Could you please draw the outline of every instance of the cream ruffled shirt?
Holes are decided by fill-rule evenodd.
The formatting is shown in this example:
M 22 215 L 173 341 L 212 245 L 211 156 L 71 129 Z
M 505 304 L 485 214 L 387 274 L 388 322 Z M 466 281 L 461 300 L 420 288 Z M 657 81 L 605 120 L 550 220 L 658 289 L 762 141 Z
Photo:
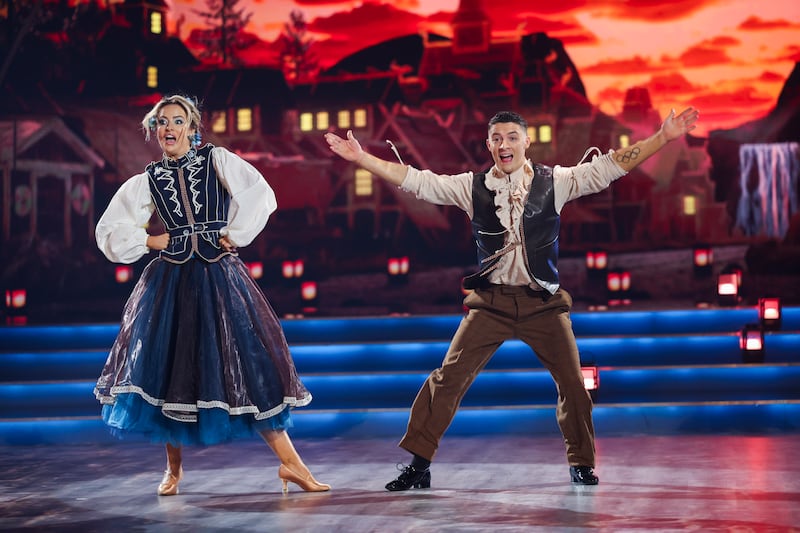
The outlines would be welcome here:
M 534 279 L 527 272 L 521 241 L 519 220 L 522 215 L 533 176 L 532 162 L 528 161 L 521 168 L 511 174 L 505 174 L 495 166 L 485 176 L 486 187 L 495 193 L 495 202 L 499 219 L 506 231 L 505 243 L 502 249 L 502 256 L 496 268 L 487 275 L 490 283 L 519 286 L 530 286 L 536 289 L 544 288 L 554 292 L 558 287 L 543 281 Z M 555 166 L 553 170 L 555 202 L 555 210 L 559 213 L 568 201 L 604 190 L 614 181 L 627 173 L 612 160 L 613 149 L 606 154 L 593 156 L 592 161 L 571 167 Z M 427 170 L 419 170 L 409 166 L 401 188 L 420 199 L 439 205 L 454 205 L 464 210 L 471 219 L 473 215 L 472 194 L 473 172 L 451 175 L 440 175 Z
M 228 214 L 228 225 L 220 230 L 220 234 L 226 236 L 238 247 L 247 246 L 263 230 L 269 217 L 277 208 L 275 193 L 258 170 L 242 158 L 222 147 L 214 147 L 211 152 L 211 159 L 217 171 L 217 176 L 231 196 Z M 146 245 L 148 234 L 146 228 L 155 208 L 150 192 L 148 172 L 132 176 L 118 189 L 98 222 L 95 232 L 98 247 L 110 261 L 120 263 L 133 263 L 145 255 L 149 250 Z

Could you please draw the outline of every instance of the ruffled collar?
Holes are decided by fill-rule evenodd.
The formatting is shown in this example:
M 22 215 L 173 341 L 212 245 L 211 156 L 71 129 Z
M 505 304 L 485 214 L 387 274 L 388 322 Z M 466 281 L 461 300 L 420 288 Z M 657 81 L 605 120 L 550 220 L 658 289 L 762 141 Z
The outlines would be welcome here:
M 519 220 L 524 204 L 534 173 L 530 160 L 510 175 L 504 173 L 495 166 L 486 174 L 485 184 L 488 189 L 495 193 L 494 202 L 497 208 L 497 215 L 504 228 L 513 229 L 515 220 Z
M 165 155 L 162 158 L 162 166 L 169 168 L 183 168 L 196 161 L 197 157 L 197 152 L 195 148 L 191 148 L 186 154 L 176 160 L 171 159 Z

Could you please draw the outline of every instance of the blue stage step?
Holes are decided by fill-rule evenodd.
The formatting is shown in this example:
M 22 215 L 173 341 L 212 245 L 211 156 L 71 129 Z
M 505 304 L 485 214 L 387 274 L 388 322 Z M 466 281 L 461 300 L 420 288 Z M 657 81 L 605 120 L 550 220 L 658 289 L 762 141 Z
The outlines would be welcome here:
M 599 366 L 600 388 L 594 393 L 597 433 L 673 431 L 797 431 L 800 426 L 800 308 L 784 308 L 782 330 L 766 332 L 764 363 L 743 364 L 738 332 L 743 325 L 758 322 L 756 309 L 726 309 L 673 311 L 577 313 L 572 315 L 583 363 Z M 439 365 L 461 317 L 451 316 L 287 320 L 283 323 L 301 378 L 315 397 L 310 406 L 295 411 L 296 426 L 292 433 L 299 436 L 399 436 L 404 429 L 408 408 L 427 374 Z M 99 405 L 91 392 L 119 328 L 115 325 L 0 327 L 0 443 L 35 443 L 56 440 L 88 442 L 110 437 L 99 419 Z M 556 392 L 551 378 L 524 342 L 507 341 L 472 385 L 448 434 L 482 434 L 498 431 L 527 433 L 557 432 L 554 415 Z M 717 418 L 709 420 L 700 414 L 713 411 Z
M 758 309 L 747 308 L 647 311 L 612 311 L 573 313 L 571 317 L 576 337 L 633 335 L 638 336 L 736 333 L 746 324 L 758 323 Z M 312 344 L 449 340 L 455 331 L 461 318 L 458 314 L 431 316 L 347 318 L 315 318 L 281 321 L 289 344 Z M 88 349 L 109 349 L 119 330 L 118 324 L 50 325 L 15 327 L 0 327 L 0 351 L 22 351 Z M 782 310 L 782 331 L 800 331 L 800 307 L 789 307 Z

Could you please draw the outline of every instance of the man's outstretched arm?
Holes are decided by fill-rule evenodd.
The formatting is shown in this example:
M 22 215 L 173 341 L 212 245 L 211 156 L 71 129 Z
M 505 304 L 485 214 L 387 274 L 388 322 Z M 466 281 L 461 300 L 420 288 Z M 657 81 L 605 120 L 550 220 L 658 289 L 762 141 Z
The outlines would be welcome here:
M 699 114 L 695 108 L 689 107 L 676 116 L 673 108 L 657 133 L 646 139 L 639 141 L 628 147 L 616 150 L 612 156 L 615 162 L 626 172 L 630 171 L 662 148 L 671 141 L 695 129 Z
M 384 160 L 370 154 L 363 150 L 360 144 L 353 134 L 351 130 L 348 130 L 346 140 L 333 133 L 326 133 L 324 136 L 331 150 L 344 159 L 350 161 L 374 174 L 395 185 L 400 186 L 404 180 L 407 173 L 408 166 Z

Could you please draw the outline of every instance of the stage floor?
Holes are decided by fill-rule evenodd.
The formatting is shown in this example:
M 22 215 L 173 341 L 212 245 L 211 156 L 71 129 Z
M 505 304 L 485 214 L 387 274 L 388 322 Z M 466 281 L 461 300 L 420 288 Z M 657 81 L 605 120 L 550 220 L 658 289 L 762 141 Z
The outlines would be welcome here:
M 251 440 L 208 448 L 186 448 L 184 456 L 185 475 L 178 496 L 159 497 L 154 494 L 165 464 L 162 446 L 121 442 L 93 445 L 8 446 L 0 448 L 0 530 L 7 531 L 279 531 L 415 532 L 452 531 L 574 531 L 597 529 L 605 531 L 796 531 L 800 520 L 800 434 L 758 436 L 638 436 L 597 438 L 599 486 L 585 487 L 570 484 L 561 439 L 548 437 L 445 438 L 432 469 L 432 488 L 391 494 L 382 486 L 396 476 L 395 464 L 409 458 L 392 440 L 295 440 L 295 444 L 317 478 L 334 486 L 329 493 L 304 493 L 294 484 L 286 496 L 277 477 L 278 461 L 261 441 Z

